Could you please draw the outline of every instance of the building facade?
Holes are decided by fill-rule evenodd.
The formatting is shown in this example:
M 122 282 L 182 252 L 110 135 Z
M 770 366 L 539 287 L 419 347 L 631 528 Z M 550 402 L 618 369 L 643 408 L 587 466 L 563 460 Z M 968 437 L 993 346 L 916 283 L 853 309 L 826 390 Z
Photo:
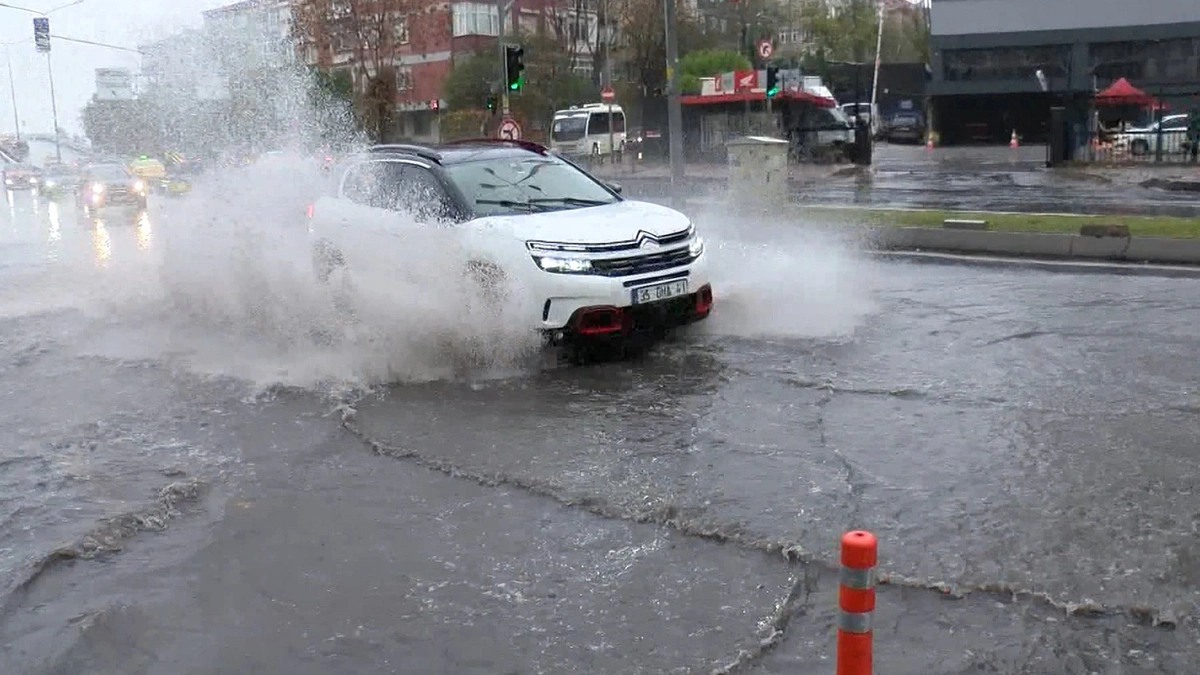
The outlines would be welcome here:
M 1124 0 L 933 0 L 931 11 L 931 81 L 929 85 L 935 127 L 944 142 L 1007 141 L 1014 130 L 1021 138 L 1044 139 L 1048 128 L 1050 107 L 1058 105 L 1083 116 L 1093 93 L 1121 77 L 1169 103 L 1190 107 L 1193 98 L 1200 95 L 1200 3 L 1196 0 L 1146 0 L 1137 3 Z

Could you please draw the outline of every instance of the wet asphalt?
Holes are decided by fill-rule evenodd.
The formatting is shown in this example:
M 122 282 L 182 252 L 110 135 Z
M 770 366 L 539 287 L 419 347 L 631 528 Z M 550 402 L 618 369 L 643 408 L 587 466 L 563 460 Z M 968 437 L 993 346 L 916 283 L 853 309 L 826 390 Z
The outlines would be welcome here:
M 789 198 L 797 205 L 821 205 L 899 208 L 1116 215 L 1200 216 L 1200 197 L 1194 192 L 1177 192 L 1132 184 L 1121 184 L 1077 170 L 1049 169 L 1045 168 L 1046 146 L 1022 146 L 1016 149 L 992 146 L 936 148 L 930 151 L 918 145 L 880 143 L 876 146 L 871 168 L 855 172 L 844 164 L 845 173 L 809 178 L 795 187 Z M 670 193 L 665 168 L 650 166 L 642 169 L 623 167 L 615 174 L 628 194 L 657 200 Z M 720 194 L 729 189 L 722 174 L 695 170 L 709 179 L 691 183 L 693 195 Z
M 847 528 L 868 528 L 880 537 L 881 576 L 875 634 L 877 671 L 897 674 L 1036 673 L 1182 673 L 1200 656 L 1198 444 L 1197 281 L 871 260 L 805 222 L 747 231 L 733 219 L 694 214 L 708 228 L 719 287 L 714 319 L 632 361 L 347 390 L 325 376 L 304 384 L 307 352 L 216 335 L 237 326 L 196 323 L 151 292 L 164 261 L 155 254 L 173 224 L 155 205 L 147 218 L 79 222 L 71 209 L 17 194 L 0 217 L 0 435 L 0 672 L 104 675 L 138 673 L 827 673 L 833 670 L 837 539 Z

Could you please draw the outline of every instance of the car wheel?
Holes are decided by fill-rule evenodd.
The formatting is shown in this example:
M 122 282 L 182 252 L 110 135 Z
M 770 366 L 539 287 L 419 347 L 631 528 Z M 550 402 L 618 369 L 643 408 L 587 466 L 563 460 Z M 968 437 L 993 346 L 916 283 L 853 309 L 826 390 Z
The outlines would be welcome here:
M 147 210 L 148 206 L 148 202 L 147 198 L 143 197 L 138 202 L 137 207 L 139 211 L 143 211 Z
M 1141 156 L 1149 153 L 1149 144 L 1146 140 L 1140 139 L 1136 139 L 1131 143 L 1130 148 L 1131 153 L 1136 156 Z
M 320 240 L 313 245 L 312 256 L 313 267 L 315 275 L 320 283 L 326 283 L 335 270 L 346 265 L 341 252 L 337 247 L 327 240 Z

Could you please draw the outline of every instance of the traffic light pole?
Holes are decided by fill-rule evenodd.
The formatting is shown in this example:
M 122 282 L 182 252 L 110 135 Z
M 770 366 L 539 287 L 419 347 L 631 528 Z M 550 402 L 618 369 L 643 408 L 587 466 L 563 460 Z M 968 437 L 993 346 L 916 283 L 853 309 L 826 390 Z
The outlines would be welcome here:
M 501 65 L 501 74 L 499 86 L 500 90 L 502 115 L 506 117 L 510 115 L 507 69 L 507 53 L 504 39 L 505 31 L 505 20 L 507 12 L 507 0 L 497 0 L 498 20 L 498 53 Z

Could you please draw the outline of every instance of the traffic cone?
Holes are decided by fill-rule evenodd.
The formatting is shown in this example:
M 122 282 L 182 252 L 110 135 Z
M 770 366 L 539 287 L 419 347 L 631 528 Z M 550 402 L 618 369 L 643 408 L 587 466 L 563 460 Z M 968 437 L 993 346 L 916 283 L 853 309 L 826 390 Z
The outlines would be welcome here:
M 1018 138 L 1015 129 L 1012 132 L 1010 139 L 1009 147 L 1014 149 L 1018 148 Z

